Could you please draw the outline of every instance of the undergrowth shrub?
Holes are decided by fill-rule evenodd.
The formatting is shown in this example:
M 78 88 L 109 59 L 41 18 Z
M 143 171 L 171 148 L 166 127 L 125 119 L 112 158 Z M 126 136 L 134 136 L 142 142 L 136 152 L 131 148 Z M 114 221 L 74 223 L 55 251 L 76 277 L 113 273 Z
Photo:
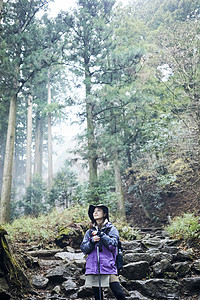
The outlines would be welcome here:
M 172 223 L 165 228 L 169 235 L 173 237 L 173 238 L 182 239 L 189 246 L 197 245 L 200 241 L 200 230 L 199 217 L 196 217 L 194 214 L 190 213 L 186 213 L 182 215 L 184 216 L 177 217 L 172 220 Z
M 60 228 L 66 226 L 71 222 L 78 223 L 82 221 L 86 220 L 87 216 L 86 215 L 86 211 L 83 206 L 76 205 L 62 211 L 57 211 L 59 210 L 54 209 L 48 214 L 44 215 L 44 214 L 39 215 L 37 218 L 32 216 L 24 216 L 18 219 L 16 219 L 10 224 L 6 224 L 5 227 L 8 232 L 11 239 L 17 240 L 21 240 L 25 239 L 28 242 L 38 240 L 42 242 L 49 240 L 54 240 Z
M 90 221 L 88 215 L 88 206 L 80 205 L 77 204 L 67 209 L 60 211 L 53 209 L 50 213 L 46 214 L 42 214 L 37 217 L 29 216 L 24 216 L 18 219 L 15 219 L 11 224 L 7 224 L 4 226 L 8 233 L 11 240 L 21 242 L 32 243 L 46 244 L 53 243 L 61 227 L 66 227 L 72 223 L 81 223 L 85 229 L 88 227 Z M 118 219 L 114 221 L 114 217 L 110 213 L 110 219 L 117 228 L 119 232 L 121 240 L 132 240 L 140 237 L 138 236 L 137 230 L 122 221 Z
M 141 238 L 137 229 L 132 227 L 125 223 L 120 222 L 120 220 L 117 220 L 119 221 L 114 223 L 114 224 L 118 230 L 119 231 L 119 235 L 121 240 L 136 240 L 141 239 Z

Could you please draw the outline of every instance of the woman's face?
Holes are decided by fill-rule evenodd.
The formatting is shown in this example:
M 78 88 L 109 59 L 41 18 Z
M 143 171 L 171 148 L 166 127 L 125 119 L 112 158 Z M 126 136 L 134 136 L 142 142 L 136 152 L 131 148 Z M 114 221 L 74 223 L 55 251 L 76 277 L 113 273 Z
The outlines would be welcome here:
M 102 208 L 97 207 L 94 209 L 93 216 L 95 221 L 100 220 L 104 218 L 105 214 Z

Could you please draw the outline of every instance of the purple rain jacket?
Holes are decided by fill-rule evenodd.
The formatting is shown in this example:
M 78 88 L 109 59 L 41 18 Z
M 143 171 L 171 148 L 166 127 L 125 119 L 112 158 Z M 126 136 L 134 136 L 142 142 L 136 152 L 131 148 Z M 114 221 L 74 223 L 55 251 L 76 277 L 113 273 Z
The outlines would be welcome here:
M 100 274 L 113 274 L 117 275 L 116 259 L 119 236 L 118 230 L 116 228 L 112 223 L 108 222 L 101 230 L 101 237 L 99 243 L 100 270 Z M 97 230 L 95 227 L 87 231 L 84 237 L 83 241 L 81 245 L 81 249 L 83 253 L 88 255 L 86 259 L 86 270 L 85 274 L 98 274 L 98 270 L 97 247 L 97 243 L 94 243 L 92 239 L 93 235 L 92 236 L 92 231 Z

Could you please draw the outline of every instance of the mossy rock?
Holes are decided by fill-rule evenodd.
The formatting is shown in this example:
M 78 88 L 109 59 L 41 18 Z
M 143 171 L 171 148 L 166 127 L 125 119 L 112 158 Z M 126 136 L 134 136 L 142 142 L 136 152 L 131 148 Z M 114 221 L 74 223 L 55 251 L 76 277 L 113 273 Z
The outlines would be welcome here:
M 83 239 L 84 233 L 83 229 L 81 224 L 72 223 L 68 225 L 65 227 L 60 228 L 59 234 L 58 235 L 55 239 L 55 242 L 59 247 L 64 248 L 67 246 L 69 246 L 75 249 L 81 248 L 80 247 L 80 245 Z
M 23 272 L 18 264 L 15 260 L 11 252 L 10 252 L 8 244 L 6 239 L 5 236 L 7 233 L 1 225 L 0 226 L 0 272 L 1 276 L 0 289 L 0 295 L 1 295 L 0 299 L 9 299 L 10 295 L 7 290 L 10 290 L 11 286 L 13 291 L 14 288 L 18 293 L 22 293 L 32 291 L 32 288 L 30 283 L 28 279 Z M 2 298 L 3 296 L 4 294 L 4 298 Z
M 7 235 L 7 231 L 0 225 L 0 236 L 2 236 Z

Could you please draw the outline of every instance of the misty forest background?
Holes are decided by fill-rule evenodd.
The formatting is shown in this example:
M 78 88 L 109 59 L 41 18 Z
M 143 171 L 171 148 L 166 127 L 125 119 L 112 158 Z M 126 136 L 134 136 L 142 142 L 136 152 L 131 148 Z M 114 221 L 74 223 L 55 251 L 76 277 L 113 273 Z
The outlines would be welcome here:
M 36 216 L 47 213 L 56 207 L 63 209 L 75 204 L 105 203 L 115 215 L 128 220 L 131 224 L 140 226 L 162 224 L 169 218 L 188 212 L 198 215 L 200 208 L 200 46 L 200 3 L 196 0 L 133 0 L 125 5 L 119 4 L 112 0 L 77 0 L 77 5 L 69 11 L 60 11 L 56 17 L 51 17 L 48 13 L 49 0 L 16 0 L 4 1 L 0 0 L 0 186 L 1 193 L 0 210 L 0 223 L 2 224 L 24 215 Z M 64 147 L 60 138 L 66 129 L 65 123 L 69 124 L 71 110 L 75 112 L 79 128 L 73 147 L 73 151 L 55 174 L 53 167 L 53 153 L 58 142 L 60 148 Z M 60 135 L 53 134 L 55 128 L 60 128 Z M 83 173 L 89 174 L 83 180 Z

